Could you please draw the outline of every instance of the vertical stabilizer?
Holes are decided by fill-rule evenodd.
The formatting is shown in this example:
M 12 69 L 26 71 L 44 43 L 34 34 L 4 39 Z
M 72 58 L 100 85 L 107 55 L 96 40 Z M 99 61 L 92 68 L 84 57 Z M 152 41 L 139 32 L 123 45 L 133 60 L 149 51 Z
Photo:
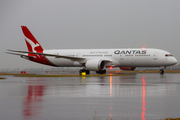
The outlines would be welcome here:
M 28 51 L 31 52 L 43 53 L 43 48 L 42 47 L 35 38 L 26 26 L 21 26 L 25 39 L 25 41 L 27 45 Z

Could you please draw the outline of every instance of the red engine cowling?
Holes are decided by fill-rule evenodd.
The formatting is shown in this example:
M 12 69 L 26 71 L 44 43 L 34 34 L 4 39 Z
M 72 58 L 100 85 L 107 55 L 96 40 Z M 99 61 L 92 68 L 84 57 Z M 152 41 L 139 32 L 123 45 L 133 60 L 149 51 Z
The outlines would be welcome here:
M 118 67 L 122 70 L 135 70 L 137 68 L 135 67 Z

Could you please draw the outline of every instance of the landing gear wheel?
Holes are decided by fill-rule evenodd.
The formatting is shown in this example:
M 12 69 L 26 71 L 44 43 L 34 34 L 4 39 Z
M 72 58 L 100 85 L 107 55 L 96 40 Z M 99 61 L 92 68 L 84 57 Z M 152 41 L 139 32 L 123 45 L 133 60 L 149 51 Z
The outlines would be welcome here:
M 79 75 L 81 75 L 83 74 L 81 73 L 86 71 L 84 69 L 80 69 L 79 71 Z
M 104 72 L 101 74 L 105 74 L 106 72 L 105 68 L 102 72 Z
M 106 72 L 105 68 L 104 70 L 96 71 L 97 74 L 105 74 Z
M 98 74 L 101 72 L 97 71 L 95 72 Z
M 80 69 L 79 71 L 79 75 L 82 75 L 82 72 L 86 72 L 87 75 L 91 74 L 90 73 L 90 71 L 85 69 Z
M 164 70 L 161 69 L 159 72 L 161 75 L 164 75 Z
M 90 73 L 90 71 L 88 70 L 86 70 L 86 74 L 89 75 Z

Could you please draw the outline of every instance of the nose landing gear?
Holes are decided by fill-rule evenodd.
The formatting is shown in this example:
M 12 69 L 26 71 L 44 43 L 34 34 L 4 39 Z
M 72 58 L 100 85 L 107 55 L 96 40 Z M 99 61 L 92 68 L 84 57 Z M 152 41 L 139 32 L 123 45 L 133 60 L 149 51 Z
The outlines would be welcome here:
M 159 71 L 160 74 L 163 75 L 164 75 L 164 69 L 167 67 L 165 66 L 163 67 L 161 67 Z
M 164 70 L 162 69 L 160 69 L 159 73 L 162 75 L 164 75 Z

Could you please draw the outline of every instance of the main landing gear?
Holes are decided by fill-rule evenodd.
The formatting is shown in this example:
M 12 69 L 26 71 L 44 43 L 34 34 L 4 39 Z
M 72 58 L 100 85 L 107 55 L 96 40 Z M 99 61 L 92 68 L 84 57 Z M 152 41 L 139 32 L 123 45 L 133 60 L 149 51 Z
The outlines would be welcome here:
M 96 71 L 97 74 L 105 74 L 106 72 L 105 68 L 104 70 Z
M 85 69 L 80 69 L 79 71 L 79 75 L 82 75 L 83 72 L 87 73 L 85 74 L 88 75 L 90 74 L 90 71 Z M 106 72 L 105 68 L 104 70 L 96 71 L 97 74 L 105 74 Z
M 80 69 L 79 72 L 80 75 L 82 75 L 82 72 L 86 72 L 86 75 L 89 75 L 90 73 L 90 71 L 85 69 Z

